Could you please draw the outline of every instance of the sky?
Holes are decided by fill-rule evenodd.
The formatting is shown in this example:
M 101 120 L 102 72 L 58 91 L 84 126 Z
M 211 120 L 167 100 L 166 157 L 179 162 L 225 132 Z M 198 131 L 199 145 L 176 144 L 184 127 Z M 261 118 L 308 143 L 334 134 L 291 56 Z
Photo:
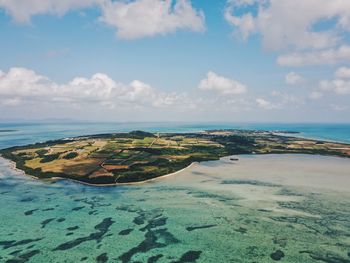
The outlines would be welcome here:
M 350 1 L 338 0 L 311 0 L 305 1 L 283 0 L 61 0 L 0 0 L 0 120 L 66 119 L 100 121 L 176 121 L 261 122 L 350 122 Z

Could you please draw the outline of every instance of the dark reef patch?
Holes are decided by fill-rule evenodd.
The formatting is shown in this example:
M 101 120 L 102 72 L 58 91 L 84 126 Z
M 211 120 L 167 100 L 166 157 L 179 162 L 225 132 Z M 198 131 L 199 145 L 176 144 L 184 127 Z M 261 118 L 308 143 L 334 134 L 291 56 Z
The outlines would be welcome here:
M 124 263 L 130 262 L 130 261 L 134 255 L 140 253 L 144 253 L 156 248 L 161 248 L 165 247 L 170 244 L 174 244 L 179 243 L 179 239 L 178 241 L 167 229 L 162 229 L 154 230 L 148 229 L 148 230 L 145 235 L 145 240 L 143 240 L 140 244 L 135 247 L 131 248 L 131 249 L 120 256 L 119 259 Z
M 41 210 L 43 211 L 51 211 L 56 209 L 53 208 L 47 208 L 45 209 Z
M 285 256 L 283 251 L 279 250 L 276 250 L 276 251 L 270 254 L 270 256 L 273 260 L 278 261 L 280 260 Z
M 272 210 L 264 209 L 257 209 L 257 211 L 262 212 L 268 213 L 273 211 Z
M 100 207 L 106 207 L 112 205 L 109 203 L 103 203 L 104 197 L 94 196 L 90 198 L 91 199 L 87 198 L 76 199 L 73 201 L 85 203 L 86 205 L 90 206 L 91 211 L 92 210 L 95 210 L 95 208 Z
M 98 210 L 91 210 L 93 211 L 89 211 L 88 214 L 91 215 L 97 215 L 98 214 Z
M 134 230 L 131 228 L 123 230 L 122 230 L 117 234 L 122 235 L 128 235 Z
M 36 198 L 32 197 L 25 197 L 19 200 L 21 202 L 31 202 Z
M 140 214 L 133 219 L 133 223 L 137 225 L 143 225 L 145 223 L 146 217 L 145 213 L 142 213 Z
M 157 217 L 162 215 L 156 215 L 158 216 L 154 216 L 156 217 L 149 220 L 147 225 L 139 230 L 141 231 L 150 230 L 150 229 L 166 225 L 167 218 L 165 217 L 161 217 L 159 218 Z
M 241 234 L 245 234 L 247 231 L 247 229 L 243 227 L 239 227 L 238 229 L 235 229 L 235 231 L 241 233 Z
M 171 263 L 182 263 L 191 262 L 195 262 L 199 259 L 202 252 L 203 251 L 198 251 L 190 250 L 182 255 L 180 259 L 178 261 L 174 261 Z
M 180 242 L 165 228 L 159 229 L 156 228 L 166 225 L 167 218 L 163 216 L 161 210 L 157 209 L 152 210 L 148 211 L 143 211 L 134 207 L 119 207 L 119 210 L 137 212 L 138 216 L 134 218 L 134 224 L 141 225 L 147 223 L 144 227 L 139 230 L 145 232 L 145 239 L 135 247 L 131 248 L 130 250 L 119 256 L 119 260 L 124 263 L 129 262 L 135 254 L 141 253 L 145 253 L 153 249 L 166 247 L 170 244 L 175 244 Z
M 156 263 L 159 259 L 163 257 L 163 255 L 161 254 L 157 254 L 159 255 L 151 256 L 152 257 L 148 258 L 147 263 Z
M 1 246 L 5 249 L 6 249 L 18 246 L 25 245 L 42 240 L 42 238 L 39 238 L 35 239 L 26 239 L 18 241 L 13 240 L 9 241 L 0 241 L 0 246 Z
M 107 253 L 102 253 L 104 254 L 99 254 L 101 255 L 97 256 L 96 261 L 98 263 L 104 263 L 108 262 L 108 258 Z
M 115 209 L 119 211 L 129 212 L 131 213 L 135 213 L 141 211 L 140 209 L 134 206 L 130 205 L 131 206 L 124 205 L 120 205 L 115 208 Z
M 223 184 L 229 184 L 246 185 L 262 186 L 269 187 L 280 187 L 281 185 L 265 182 L 263 182 L 255 180 L 234 180 L 230 179 L 232 180 L 224 180 L 220 183 Z
M 283 188 L 276 194 L 280 195 L 289 196 L 304 196 L 300 193 L 295 192 L 297 191 L 292 191 L 292 190 L 287 188 Z
M 50 218 L 48 219 L 47 219 L 41 222 L 41 228 L 45 228 L 47 224 L 48 224 L 57 218 Z
M 72 211 L 78 211 L 86 207 L 84 206 L 79 206 L 81 207 L 76 207 L 72 208 Z
M 102 222 L 98 224 L 94 227 L 97 231 L 97 232 L 92 233 L 88 236 L 79 238 L 63 243 L 56 247 L 53 251 L 62 250 L 67 250 L 77 246 L 84 242 L 95 240 L 96 242 L 100 242 L 105 235 L 108 231 L 111 225 L 115 223 L 116 222 L 111 219 L 113 218 L 104 218 Z
M 34 209 L 30 210 L 26 211 L 25 210 L 24 215 L 29 216 L 27 215 L 31 215 L 36 211 L 38 211 L 38 209 Z
M 74 226 L 72 227 L 68 227 L 67 230 L 69 231 L 73 231 L 79 229 L 79 226 Z
M 122 206 L 123 207 L 118 207 L 115 209 L 122 211 L 134 213 L 137 213 L 137 216 L 133 219 L 133 223 L 137 225 L 142 225 L 146 223 L 146 221 L 150 221 L 147 223 L 153 222 L 151 223 L 157 224 L 157 223 L 153 221 L 160 216 L 161 216 L 162 210 L 160 209 L 156 209 L 148 211 L 144 211 L 135 207 L 131 206 L 130 207 Z M 161 224 L 159 221 L 158 224 Z
M 206 192 L 208 191 L 191 190 L 186 193 L 197 198 L 207 198 L 216 200 L 222 202 L 229 202 L 236 201 L 240 199 L 239 197 L 234 197 L 230 196 L 230 197 L 227 196 L 214 193 Z
M 21 252 L 23 251 L 21 250 L 16 250 L 12 252 L 8 255 L 15 255 L 20 253 Z
M 26 262 L 31 258 L 36 255 L 40 253 L 40 250 L 34 250 L 27 252 L 17 256 L 12 259 L 5 261 L 5 263 L 22 263 Z
M 210 228 L 217 226 L 218 225 L 212 224 L 209 225 L 195 226 L 186 227 L 187 232 L 188 231 L 191 231 L 199 229 L 203 229 Z

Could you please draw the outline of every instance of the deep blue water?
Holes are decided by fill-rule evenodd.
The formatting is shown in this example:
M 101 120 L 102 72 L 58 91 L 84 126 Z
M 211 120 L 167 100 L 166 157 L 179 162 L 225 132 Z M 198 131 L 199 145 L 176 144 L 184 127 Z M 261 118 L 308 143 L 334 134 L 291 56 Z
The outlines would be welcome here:
M 285 124 L 241 123 L 178 123 L 174 122 L 164 123 L 85 123 L 81 122 L 75 123 L 71 122 L 69 123 L 0 123 L 0 130 L 16 130 L 13 132 L 0 132 L 0 148 L 4 148 L 17 145 L 22 145 L 54 139 L 83 135 L 102 133 L 119 132 L 127 132 L 133 130 L 141 130 L 157 132 L 191 132 L 200 131 L 208 129 L 223 129 L 227 128 L 254 129 L 274 131 L 291 131 L 300 132 L 297 136 L 301 136 L 310 138 L 339 141 L 350 143 L 350 124 Z

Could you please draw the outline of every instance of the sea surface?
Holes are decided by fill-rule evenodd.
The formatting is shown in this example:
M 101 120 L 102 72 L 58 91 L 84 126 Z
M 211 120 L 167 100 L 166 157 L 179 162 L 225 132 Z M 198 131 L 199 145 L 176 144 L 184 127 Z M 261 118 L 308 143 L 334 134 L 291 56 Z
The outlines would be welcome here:
M 64 180 L 53 183 L 31 179 L 13 169 L 8 161 L 0 158 L 0 262 L 10 263 L 17 262 L 49 263 L 64 262 L 202 262 L 303 262 L 350 263 L 350 161 L 344 158 L 304 155 L 267 155 L 261 156 L 245 155 L 239 157 L 239 162 L 233 162 L 226 158 L 216 161 L 197 164 L 174 176 L 137 186 L 109 187 L 95 187 Z M 210 129 L 234 128 L 300 132 L 299 136 L 337 141 L 350 142 L 350 124 L 239 124 L 139 123 L 9 123 L 0 125 L 0 130 L 15 130 L 0 133 L 0 148 L 80 135 L 138 130 L 166 132 L 189 132 Z

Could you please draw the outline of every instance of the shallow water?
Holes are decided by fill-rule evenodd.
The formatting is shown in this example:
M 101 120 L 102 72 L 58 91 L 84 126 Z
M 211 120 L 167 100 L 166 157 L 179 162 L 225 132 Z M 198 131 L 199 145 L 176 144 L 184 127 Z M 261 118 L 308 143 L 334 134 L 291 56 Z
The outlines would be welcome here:
M 348 187 L 350 166 L 348 159 L 300 155 L 267 155 L 263 156 L 241 156 L 239 162 L 232 162 L 227 158 L 217 161 L 198 164 L 175 176 L 138 186 L 112 187 L 92 187 L 68 181 L 61 181 L 54 183 L 38 181 L 22 176 L 10 167 L 7 161 L 0 159 L 0 262 L 209 262 L 339 262 L 350 262 L 350 195 Z

